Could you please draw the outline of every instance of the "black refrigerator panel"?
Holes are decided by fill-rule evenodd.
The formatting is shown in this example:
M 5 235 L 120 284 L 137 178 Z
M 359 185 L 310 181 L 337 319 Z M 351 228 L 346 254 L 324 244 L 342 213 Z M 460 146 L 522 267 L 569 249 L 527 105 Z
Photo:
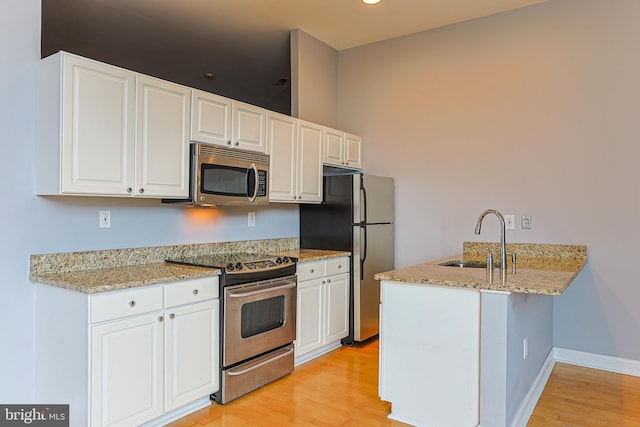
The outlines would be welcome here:
M 352 225 L 353 209 L 353 183 L 354 175 L 336 175 L 323 177 L 324 195 L 323 202 L 319 204 L 300 204 L 300 247 L 310 249 L 320 249 L 352 251 L 353 245 Z

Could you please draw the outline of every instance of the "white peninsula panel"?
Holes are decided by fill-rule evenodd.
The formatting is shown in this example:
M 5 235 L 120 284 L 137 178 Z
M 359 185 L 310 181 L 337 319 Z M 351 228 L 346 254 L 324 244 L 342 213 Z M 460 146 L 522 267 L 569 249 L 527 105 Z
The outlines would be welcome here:
M 480 353 L 480 292 L 476 290 L 425 286 L 383 281 L 381 296 L 380 367 L 380 398 L 393 404 L 390 417 L 407 423 L 442 427 L 453 426 L 477 426 L 479 421 Z

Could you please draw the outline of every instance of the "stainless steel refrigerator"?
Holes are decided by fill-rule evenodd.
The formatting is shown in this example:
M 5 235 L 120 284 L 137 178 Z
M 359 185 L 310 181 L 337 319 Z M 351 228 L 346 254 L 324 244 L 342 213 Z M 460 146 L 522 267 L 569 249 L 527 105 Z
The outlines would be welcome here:
M 351 252 L 350 321 L 350 335 L 342 342 L 346 344 L 367 339 L 379 333 L 380 283 L 373 278 L 374 274 L 394 269 L 394 178 L 359 174 L 329 174 L 324 176 L 324 193 L 323 202 L 318 205 L 304 204 L 300 206 L 300 244 L 301 248 L 342 250 Z

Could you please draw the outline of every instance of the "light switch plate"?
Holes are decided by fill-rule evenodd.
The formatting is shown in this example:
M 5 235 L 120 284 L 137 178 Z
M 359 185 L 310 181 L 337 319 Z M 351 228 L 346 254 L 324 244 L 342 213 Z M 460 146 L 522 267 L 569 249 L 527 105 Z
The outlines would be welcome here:
M 531 229 L 532 227 L 532 221 L 531 216 L 527 215 L 521 217 L 521 228 L 524 229 Z
M 507 214 L 509 215 L 504 215 L 505 225 L 505 229 L 508 230 L 515 230 L 515 215 L 511 214 Z

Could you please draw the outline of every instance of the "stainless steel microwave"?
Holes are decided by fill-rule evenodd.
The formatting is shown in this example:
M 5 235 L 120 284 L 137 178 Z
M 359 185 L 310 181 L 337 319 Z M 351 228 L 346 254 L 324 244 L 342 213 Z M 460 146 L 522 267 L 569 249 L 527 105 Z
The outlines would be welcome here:
M 190 144 L 190 186 L 188 199 L 163 199 L 163 203 L 183 203 L 202 206 L 242 206 L 263 205 L 268 203 L 268 181 L 269 155 L 245 150 L 223 147 L 210 144 L 194 142 Z

